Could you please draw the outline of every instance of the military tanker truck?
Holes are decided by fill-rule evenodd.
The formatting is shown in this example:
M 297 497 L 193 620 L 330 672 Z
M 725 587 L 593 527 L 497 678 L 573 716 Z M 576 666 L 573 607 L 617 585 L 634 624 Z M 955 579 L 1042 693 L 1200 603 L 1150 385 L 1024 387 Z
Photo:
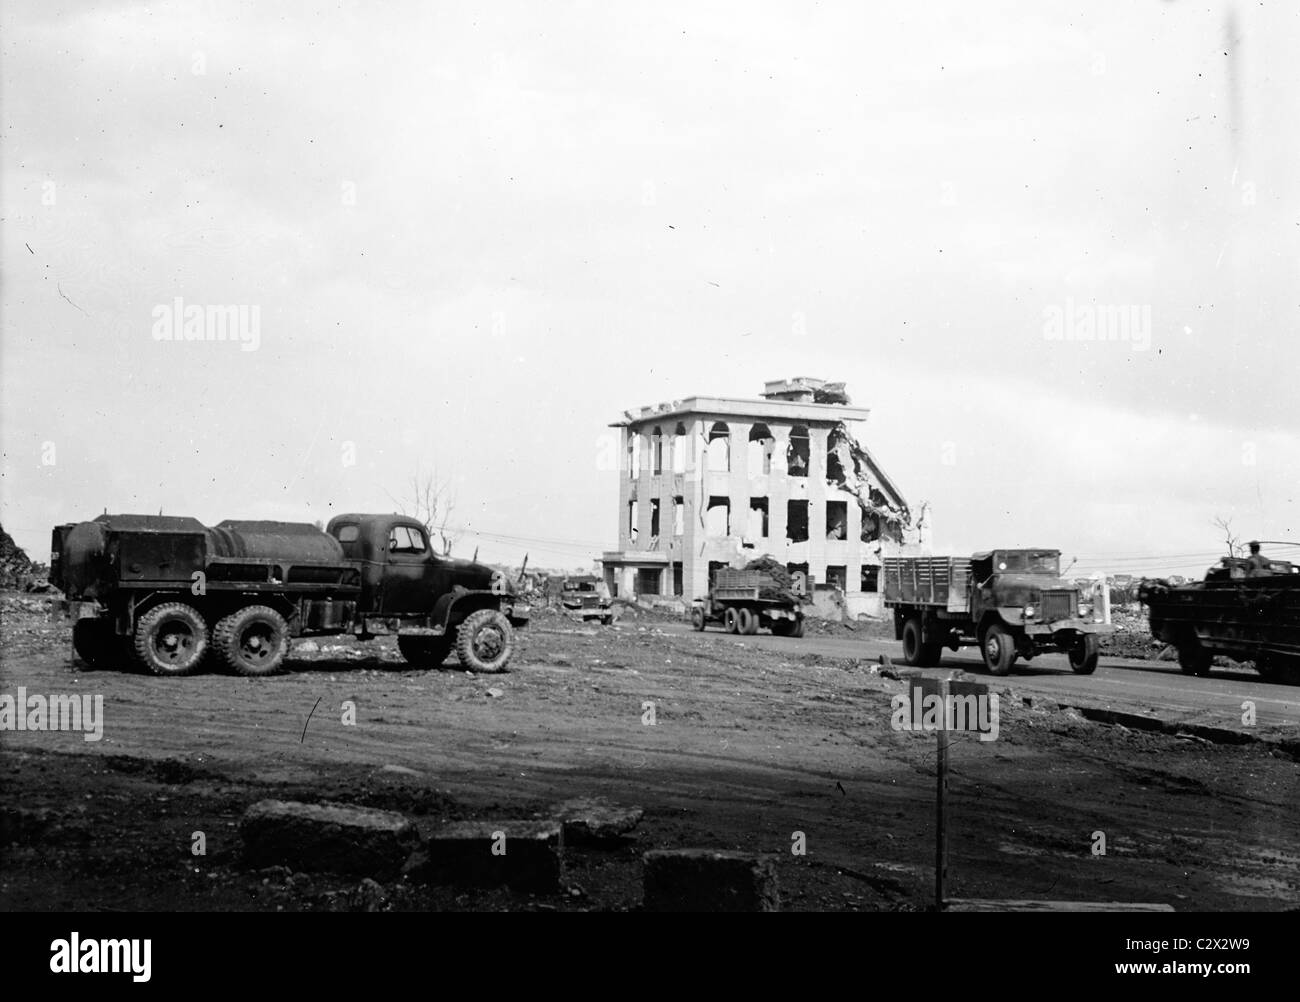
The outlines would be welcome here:
M 64 592 L 64 610 L 71 620 L 73 647 L 86 664 L 99 668 L 128 658 L 158 675 L 188 675 L 206 665 L 248 676 L 267 676 L 281 669 L 292 637 L 348 633 L 363 640 L 392 634 L 407 662 L 424 669 L 441 665 L 453 648 L 464 668 L 481 672 L 503 671 L 513 655 L 516 628 L 527 623 L 530 611 L 505 574 L 484 565 L 434 554 L 425 527 L 415 519 L 393 514 L 347 514 L 334 517 L 324 531 L 305 523 L 227 520 L 208 528 L 194 518 L 105 514 L 89 522 L 63 524 L 53 529 L 50 581 Z

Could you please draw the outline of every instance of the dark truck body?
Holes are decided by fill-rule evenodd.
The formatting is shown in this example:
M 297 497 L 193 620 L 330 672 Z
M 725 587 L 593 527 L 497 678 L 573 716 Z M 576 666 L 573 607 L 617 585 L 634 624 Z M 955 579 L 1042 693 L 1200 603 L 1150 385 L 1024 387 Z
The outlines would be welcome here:
M 1300 569 L 1286 561 L 1271 561 L 1268 574 L 1249 575 L 1245 560 L 1224 557 L 1220 567 L 1210 569 L 1205 580 L 1175 587 L 1162 579 L 1142 583 L 1138 597 L 1148 608 L 1152 636 L 1176 647 L 1183 673 L 1200 677 L 1209 673 L 1214 655 L 1252 662 L 1265 680 L 1300 685 Z
M 1093 621 L 1090 608 L 1082 607 L 1079 587 L 1059 577 L 1059 551 L 1046 549 L 986 550 L 968 558 L 943 556 L 887 557 L 883 560 L 884 605 L 893 610 L 896 638 L 904 643 L 904 658 L 909 664 L 928 667 L 938 665 L 943 647 L 979 646 L 989 671 L 1000 676 L 1008 673 L 1018 656 L 1027 660 L 1045 651 L 1065 652 L 1075 672 L 1086 675 L 1096 669 L 1100 635 L 1113 632 L 1114 627 Z
M 586 621 L 597 618 L 604 625 L 612 625 L 614 618 L 612 603 L 602 581 L 593 576 L 569 577 L 563 583 L 561 593 L 561 605 L 566 615 Z
M 694 602 L 692 609 L 692 622 L 696 630 L 703 631 L 709 623 L 720 623 L 729 633 L 756 634 L 760 628 L 766 628 L 778 636 L 802 637 L 804 633 L 804 618 L 801 606 L 806 601 L 812 586 L 811 578 L 797 574 L 790 584 L 761 569 L 724 569 L 717 570 L 707 598 Z
M 209 529 L 193 518 L 106 514 L 92 521 L 54 527 L 50 580 L 63 591 L 77 653 L 91 665 L 120 659 L 124 652 L 157 674 L 189 674 L 211 653 L 215 662 L 246 675 L 269 675 L 280 668 L 291 637 L 347 633 L 363 639 L 396 634 L 403 655 L 414 664 L 431 666 L 444 660 L 454 643 L 462 662 L 476 670 L 501 670 L 513 650 L 513 627 L 525 624 L 529 614 L 502 573 L 486 566 L 434 555 L 419 521 L 399 515 L 339 515 L 322 531 L 309 524 L 262 521 L 225 521 Z

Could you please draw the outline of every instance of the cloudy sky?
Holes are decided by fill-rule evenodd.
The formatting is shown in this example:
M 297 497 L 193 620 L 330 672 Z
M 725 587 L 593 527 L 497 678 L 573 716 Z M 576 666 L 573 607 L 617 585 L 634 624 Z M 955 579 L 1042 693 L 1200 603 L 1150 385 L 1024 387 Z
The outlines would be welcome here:
M 854 402 L 873 411 L 861 435 L 912 502 L 930 501 L 940 549 L 1056 545 L 1086 569 L 1196 572 L 1222 545 L 1212 519 L 1227 516 L 1241 537 L 1300 541 L 1300 126 L 1300 8 L 1288 3 L 1117 1 L 1094 3 L 717 3 L 74 3 L 10 0 L 3 6 L 0 170 L 3 478 L 0 521 L 35 556 L 47 556 L 50 525 L 111 510 L 309 521 L 347 510 L 390 510 L 417 467 L 455 486 L 458 554 L 575 567 L 616 542 L 617 486 L 602 439 L 624 408 L 697 394 L 756 396 L 765 380 L 807 374 L 847 382 Z M 154 337 L 179 298 L 184 306 L 244 306 L 246 341 L 166 341 Z M 1077 337 L 1119 311 L 1133 321 L 1109 341 Z

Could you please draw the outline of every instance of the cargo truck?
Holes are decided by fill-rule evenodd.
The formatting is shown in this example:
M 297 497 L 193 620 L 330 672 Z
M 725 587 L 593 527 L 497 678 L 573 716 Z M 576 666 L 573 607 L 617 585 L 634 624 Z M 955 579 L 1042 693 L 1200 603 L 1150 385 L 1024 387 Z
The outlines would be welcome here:
M 483 565 L 434 554 L 425 526 L 413 518 L 390 514 L 347 514 L 334 517 L 324 531 L 306 523 L 226 520 L 209 529 L 194 518 L 106 514 L 88 522 L 63 524 L 53 529 L 50 581 L 64 593 L 63 610 L 72 621 L 72 645 L 81 659 L 94 668 L 129 659 L 158 675 L 188 675 L 206 664 L 248 676 L 267 676 L 281 669 L 292 637 L 348 633 L 363 640 L 391 634 L 407 662 L 422 668 L 439 666 L 453 648 L 464 668 L 482 672 L 503 671 L 513 655 L 516 628 L 527 623 L 530 611 L 505 573 Z
M 938 665 L 944 647 L 956 651 L 962 646 L 979 646 L 988 670 L 995 675 L 1007 675 L 1018 657 L 1028 660 L 1045 651 L 1065 652 L 1075 673 L 1090 674 L 1097 668 L 1101 636 L 1114 631 L 1114 627 L 1098 621 L 1076 585 L 1060 578 L 1060 551 L 1053 549 L 1003 549 L 978 552 L 970 557 L 930 556 L 884 557 L 882 570 L 884 605 L 893 610 L 895 635 L 903 644 L 903 659 L 910 665 L 925 667 Z
M 702 632 L 710 622 L 721 624 L 728 633 L 755 635 L 760 628 L 769 629 L 774 635 L 798 638 L 804 636 L 804 617 L 802 609 L 811 588 L 811 578 L 801 573 L 781 576 L 762 569 L 721 569 L 716 571 L 713 583 L 706 597 L 693 603 L 691 614 L 693 627 Z

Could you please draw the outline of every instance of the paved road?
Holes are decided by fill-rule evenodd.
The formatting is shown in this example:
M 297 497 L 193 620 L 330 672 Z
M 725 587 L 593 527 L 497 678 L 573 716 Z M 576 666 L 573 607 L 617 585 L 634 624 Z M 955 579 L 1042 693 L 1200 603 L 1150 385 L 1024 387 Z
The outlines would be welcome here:
M 1253 671 L 1216 669 L 1210 677 L 1196 678 L 1183 675 L 1176 664 L 1103 656 L 1096 672 L 1089 677 L 1073 674 L 1063 654 L 1038 656 L 1031 662 L 1018 661 L 1010 676 L 996 681 L 1024 694 L 1039 694 L 1070 705 L 1089 706 L 1154 715 L 1166 720 L 1224 727 L 1242 727 L 1243 701 L 1253 701 L 1258 727 L 1300 725 L 1300 687 L 1264 683 Z M 735 637 L 712 628 L 705 633 L 723 644 L 757 645 L 770 650 L 784 649 L 798 655 L 816 654 L 831 657 L 874 659 L 884 653 L 901 665 L 901 643 L 886 639 L 809 635 L 797 640 L 766 635 Z M 981 657 L 973 647 L 956 652 L 946 651 L 940 667 L 986 674 Z M 659 626 L 667 632 L 690 632 L 690 625 L 672 623 Z

